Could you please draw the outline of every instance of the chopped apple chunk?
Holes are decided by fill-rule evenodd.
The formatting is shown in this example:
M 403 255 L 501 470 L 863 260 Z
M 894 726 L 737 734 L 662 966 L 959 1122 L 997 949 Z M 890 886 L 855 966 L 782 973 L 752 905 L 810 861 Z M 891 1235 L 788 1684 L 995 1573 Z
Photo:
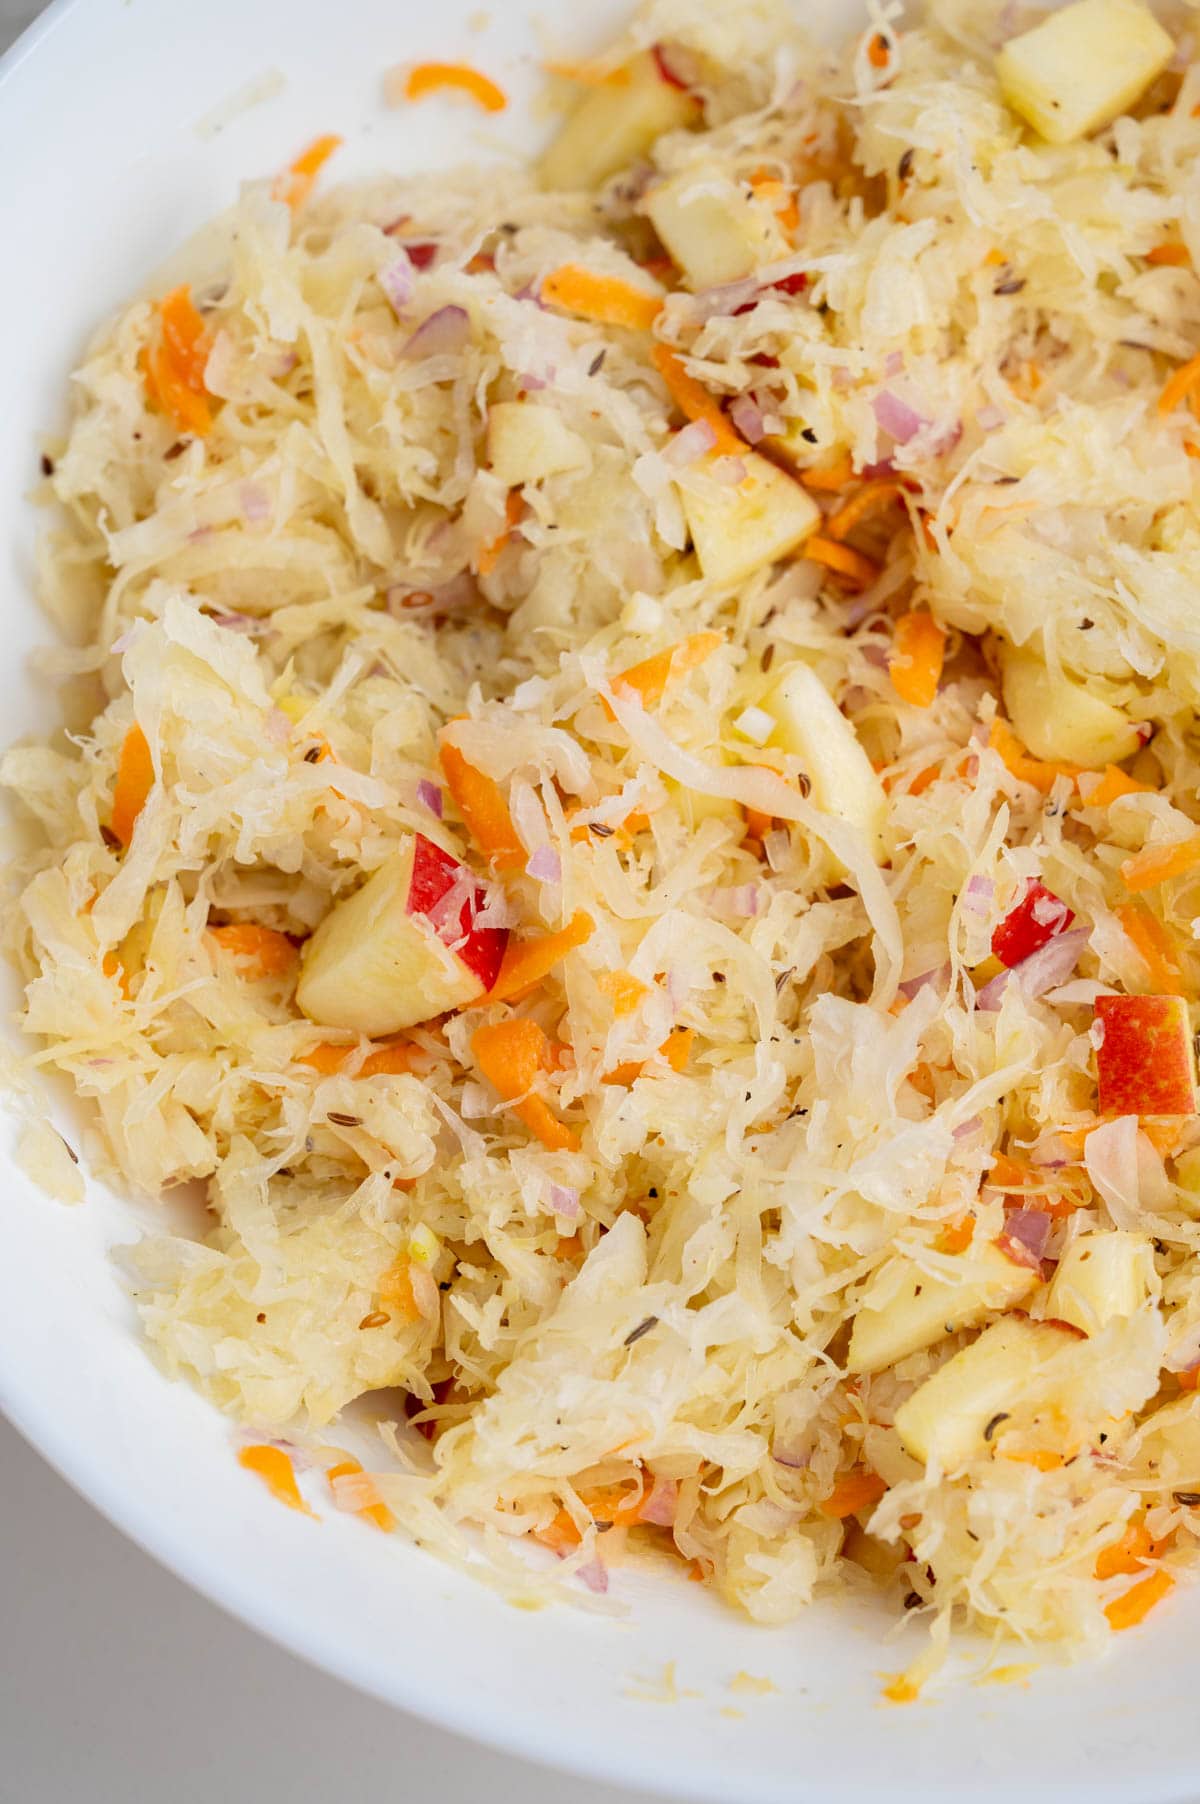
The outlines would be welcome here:
M 542 186 L 549 189 L 574 190 L 595 188 L 647 152 L 661 135 L 697 123 L 701 110 L 695 96 L 666 77 L 652 51 L 638 54 L 608 82 L 590 91 L 573 110 L 540 161 Z
M 487 451 L 490 467 L 495 476 L 508 487 L 516 487 L 588 465 L 589 455 L 586 443 L 552 407 L 520 402 L 500 402 L 492 405 L 488 414 Z
M 801 660 L 789 664 L 761 706 L 777 723 L 771 742 L 798 757 L 811 786 L 811 799 L 817 808 L 846 820 L 862 832 L 874 852 L 880 852 L 888 802 L 878 778 L 853 729 L 815 671 Z
M 349 898 L 336 904 L 306 945 L 296 999 L 302 1011 L 319 1025 L 353 1029 L 369 1037 L 388 1035 L 475 1000 L 494 985 L 508 938 L 507 929 L 475 925 L 487 899 L 486 889 L 466 866 L 423 835 L 415 834 Z
M 1134 754 L 1143 742 L 1136 728 L 1118 707 L 1060 673 L 1052 672 L 1041 657 L 1026 648 L 1007 647 L 1002 654 L 1002 689 L 1007 713 L 1018 736 L 1038 758 L 1072 763 L 1092 768 L 1118 763 Z
M 1194 1057 L 1187 1002 L 1174 995 L 1132 996 L 1110 995 L 1097 997 L 1094 1006 L 1100 1112 L 1109 1115 L 1191 1115 L 1196 1113 Z
M 702 165 L 689 168 L 654 188 L 646 198 L 645 209 L 662 243 L 683 272 L 691 289 L 698 290 L 738 280 L 764 265 L 787 258 L 791 249 L 772 211 L 716 167 Z
M 1005 44 L 995 62 L 1002 94 L 1008 105 L 1048 141 L 1062 144 L 1094 132 L 1128 110 L 1171 61 L 1175 44 L 1148 8 L 1132 0 L 1076 0 Z
M 1090 1336 L 1116 1318 L 1134 1315 L 1148 1297 L 1154 1276 L 1152 1237 L 1143 1233 L 1115 1230 L 1083 1234 L 1069 1245 L 1059 1263 L 1046 1302 L 1047 1316 L 1070 1323 Z
M 759 569 L 797 550 L 820 521 L 820 510 L 805 489 L 791 477 L 757 454 L 748 451 L 741 459 L 747 473 L 740 483 L 722 482 L 706 462 L 690 473 L 680 487 L 684 512 L 702 572 L 708 580 L 724 588 L 742 582 Z
M 956 1260 L 962 1271 L 951 1278 L 930 1275 L 908 1257 L 879 1269 L 868 1286 L 855 1317 L 847 1361 L 848 1370 L 859 1375 L 877 1372 L 931 1345 L 951 1333 L 978 1325 L 987 1315 L 1016 1306 L 1039 1281 L 1035 1270 L 1011 1260 L 995 1243 L 988 1242 Z
M 948 1470 L 985 1451 L 989 1429 L 994 1419 L 1013 1412 L 1038 1377 L 1043 1362 L 1060 1350 L 1071 1331 L 1047 1322 L 1036 1323 L 1017 1316 L 999 1321 L 984 1331 L 975 1342 L 948 1360 L 903 1403 L 895 1415 L 895 1427 L 905 1448 L 913 1457 Z

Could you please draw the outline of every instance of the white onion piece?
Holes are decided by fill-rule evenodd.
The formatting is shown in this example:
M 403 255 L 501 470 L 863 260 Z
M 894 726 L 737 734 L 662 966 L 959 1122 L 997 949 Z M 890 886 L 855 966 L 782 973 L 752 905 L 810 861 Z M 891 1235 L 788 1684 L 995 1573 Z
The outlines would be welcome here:
M 673 469 L 683 469 L 696 462 L 712 450 L 717 442 L 717 434 L 708 421 L 694 421 L 677 432 L 662 453 L 662 461 Z
M 415 289 L 415 269 L 407 252 L 399 246 L 395 259 L 379 272 L 378 280 L 391 306 L 398 317 L 402 316 L 403 310 L 412 297 Z
M 765 435 L 766 431 L 763 413 L 754 398 L 748 394 L 740 394 L 732 402 L 729 409 L 731 421 L 745 440 L 752 445 L 758 444 Z
M 886 389 L 878 391 L 872 399 L 872 407 L 878 426 L 900 444 L 905 444 L 917 434 L 926 423 L 912 407 L 891 391 Z

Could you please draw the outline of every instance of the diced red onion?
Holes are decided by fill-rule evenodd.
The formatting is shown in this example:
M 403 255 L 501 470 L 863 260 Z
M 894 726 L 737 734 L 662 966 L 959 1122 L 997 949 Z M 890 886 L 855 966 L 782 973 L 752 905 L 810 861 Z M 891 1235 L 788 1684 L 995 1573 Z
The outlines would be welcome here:
M 741 394 L 736 397 L 730 405 L 729 412 L 732 422 L 742 436 L 751 445 L 758 444 L 765 435 L 765 427 L 762 411 L 752 396 L 748 394 Z
M 576 1569 L 576 1575 L 593 1593 L 604 1594 L 608 1589 L 608 1573 L 603 1563 L 598 1557 L 594 1558 Z
M 562 874 L 561 857 L 552 845 L 544 844 L 537 847 L 527 861 L 526 870 L 528 875 L 543 882 L 554 883 L 561 883 Z
M 777 1445 L 772 1448 L 772 1457 L 776 1463 L 794 1470 L 805 1470 L 810 1463 L 812 1455 L 811 1450 L 798 1447 L 781 1447 Z
M 747 884 L 726 889 L 723 893 L 723 899 L 728 913 L 739 918 L 751 918 L 757 915 L 759 899 L 759 886 L 755 884 Z
M 269 494 L 260 484 L 245 480 L 239 485 L 238 498 L 243 517 L 248 523 L 257 524 L 267 521 L 271 514 L 271 502 Z
M 656 1477 L 649 1492 L 641 1503 L 639 1514 L 642 1522 L 664 1527 L 673 1526 L 677 1512 L 678 1496 L 678 1485 L 676 1480 Z
M 991 903 L 994 897 L 995 884 L 993 879 L 981 874 L 973 874 L 969 879 L 963 891 L 963 905 L 966 910 L 978 916 L 985 916 L 989 913 Z
M 967 1120 L 958 1124 L 953 1130 L 953 1138 L 957 1141 L 969 1138 L 979 1131 L 982 1125 L 982 1118 L 978 1116 L 972 1116 Z
M 551 1183 L 549 1190 L 549 1202 L 553 1213 L 568 1219 L 578 1219 L 582 1214 L 578 1189 Z
M 676 433 L 662 454 L 664 462 L 674 469 L 682 469 L 697 461 L 711 451 L 717 443 L 717 435 L 712 425 L 707 421 L 693 421 Z
M 998 1010 L 1009 981 L 1014 982 L 1024 996 L 1034 1000 L 1066 980 L 1070 976 L 1089 937 L 1089 929 L 1076 929 L 1058 935 L 1017 965 L 1001 973 L 984 986 L 976 998 L 976 1006 L 981 1010 L 991 1012 Z
M 929 970 L 915 977 L 902 981 L 898 986 L 901 992 L 910 1000 L 926 987 L 944 982 L 949 976 L 950 968 L 947 963 L 936 968 Z
M 537 392 L 545 389 L 549 385 L 547 380 L 528 372 L 522 372 L 518 379 L 521 387 L 528 392 Z M 554 371 L 550 370 L 549 374 L 552 380 Z
M 895 475 L 896 466 L 894 456 L 888 456 L 864 466 L 861 471 L 862 477 L 866 480 L 874 480 Z
M 404 241 L 403 248 L 414 269 L 421 271 L 428 269 L 435 261 L 441 248 L 437 241 Z
M 692 92 L 699 83 L 700 67 L 696 56 L 686 46 L 656 42 L 652 47 L 652 56 L 661 79 L 669 85 L 685 92 Z
M 700 290 L 690 297 L 681 297 L 685 312 L 690 320 L 700 325 L 715 316 L 732 316 L 748 303 L 753 301 L 760 291 L 760 285 L 753 277 Z
M 224 630 L 252 635 L 260 633 L 264 630 L 264 623 L 256 617 L 239 612 L 219 612 L 209 616 L 213 622 Z
M 453 355 L 462 350 L 470 337 L 470 319 L 465 309 L 456 305 L 448 305 L 437 310 L 426 318 L 401 348 L 399 355 L 405 359 L 416 360 L 442 355 Z
M 905 366 L 904 354 L 896 350 L 887 355 L 884 365 L 884 375 L 889 379 L 901 373 Z
M 415 269 L 409 254 L 401 247 L 396 258 L 379 273 L 378 280 L 388 300 L 397 316 L 401 316 L 406 305 L 412 298 L 415 288 Z
M 417 800 L 433 814 L 436 818 L 441 819 L 443 815 L 443 794 L 441 788 L 428 779 L 420 779 L 417 788 Z
M 1040 1264 L 1052 1226 L 1051 1217 L 1047 1212 L 1038 1209 L 1020 1208 L 1007 1212 L 1001 1241 L 1007 1243 L 1005 1250 L 1020 1261 L 1035 1266 Z
M 272 707 L 265 717 L 264 728 L 266 736 L 270 742 L 278 746 L 286 745 L 290 739 L 292 724 L 287 715 L 277 707 Z
M 911 406 L 891 391 L 886 389 L 878 391 L 872 399 L 872 407 L 878 426 L 900 444 L 906 444 L 920 431 L 925 422 Z

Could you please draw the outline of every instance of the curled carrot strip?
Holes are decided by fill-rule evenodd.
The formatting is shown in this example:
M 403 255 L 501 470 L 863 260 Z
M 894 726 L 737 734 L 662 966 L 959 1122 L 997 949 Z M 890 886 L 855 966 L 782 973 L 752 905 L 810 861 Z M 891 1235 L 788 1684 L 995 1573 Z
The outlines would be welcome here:
M 670 682 L 686 674 L 704 662 L 722 643 L 722 636 L 715 632 L 702 632 L 686 638 L 617 675 L 613 680 L 614 688 L 636 692 L 644 707 L 652 706 L 661 700 Z
M 313 140 L 276 179 L 272 189 L 272 198 L 283 201 L 294 214 L 311 195 L 321 168 L 330 157 L 343 144 L 343 139 L 337 134 L 324 134 Z
M 657 342 L 652 349 L 652 359 L 675 404 L 688 420 L 706 423 L 715 435 L 714 453 L 721 455 L 743 456 L 750 448 L 731 425 L 714 397 L 694 378 L 688 374 L 679 358 L 665 345 Z
M 551 1150 L 578 1150 L 578 1137 L 557 1119 L 542 1099 L 530 1093 L 539 1073 L 549 1068 L 552 1062 L 549 1041 L 540 1026 L 528 1019 L 515 1018 L 479 1028 L 472 1037 L 472 1051 L 483 1074 L 535 1136 Z
M 138 359 L 148 400 L 157 410 L 169 416 L 181 430 L 205 437 L 212 427 L 212 414 L 204 378 L 212 341 L 206 324 L 192 301 L 189 286 L 183 284 L 166 295 L 158 305 L 158 340 L 143 347 Z
M 1147 263 L 1156 266 L 1170 266 L 1185 267 L 1190 266 L 1191 260 L 1190 254 L 1185 245 L 1177 242 L 1165 242 L 1153 247 L 1147 252 L 1144 259 Z
M 209 928 L 208 933 L 221 949 L 236 959 L 241 967 L 240 974 L 252 981 L 283 975 L 291 970 L 298 956 L 297 947 L 287 935 L 252 923 L 237 923 Z
M 397 1040 L 382 1043 L 369 1053 L 354 1075 L 365 1078 L 380 1075 L 396 1075 L 411 1072 L 423 1057 L 421 1049 L 411 1043 Z M 322 1076 L 336 1075 L 344 1068 L 355 1050 L 353 1046 L 321 1042 L 295 1061 Z
M 1135 1575 L 1142 1571 L 1145 1563 L 1154 1553 L 1154 1542 L 1142 1522 L 1129 1523 L 1121 1536 L 1100 1551 L 1095 1562 L 1094 1575 L 1097 1579 L 1105 1580 L 1121 1575 Z
M 238 1454 L 239 1464 L 259 1477 L 276 1499 L 297 1512 L 316 1518 L 299 1491 L 291 1459 L 284 1450 L 269 1444 L 245 1446 Z
M 841 540 L 859 524 L 902 498 L 903 492 L 897 483 L 882 478 L 867 483 L 834 513 L 826 519 L 824 530 L 830 538 Z
M 1147 968 L 1153 992 L 1163 994 L 1183 994 L 1182 977 L 1174 942 L 1168 930 L 1142 902 L 1132 902 L 1118 906 L 1114 911 L 1126 935 L 1130 940 Z
M 490 994 L 491 1001 L 509 999 L 538 983 L 571 951 L 585 943 L 593 931 L 595 924 L 589 915 L 581 911 L 576 913 L 565 928 L 521 943 L 510 938 L 502 960 L 499 974 Z
M 806 468 L 799 472 L 801 482 L 808 488 L 817 492 L 838 493 L 854 479 L 854 469 L 851 457 L 847 452 L 830 464 Z
M 517 835 L 505 800 L 497 784 L 489 777 L 469 764 L 461 752 L 449 742 L 443 741 L 439 748 L 439 757 L 446 781 L 464 822 L 473 839 L 492 865 L 501 870 L 523 868 L 526 861 L 526 852 Z
M 1138 1625 L 1154 1606 L 1166 1596 L 1175 1584 L 1171 1573 L 1160 1568 L 1135 1584 L 1105 1607 L 1105 1614 L 1113 1631 L 1119 1631 Z
M 1189 397 L 1200 381 L 1200 353 L 1175 371 L 1163 388 L 1157 404 L 1159 415 L 1167 416 L 1184 400 Z
M 818 1506 L 821 1514 L 833 1519 L 841 1520 L 874 1505 L 883 1495 L 887 1488 L 883 1479 L 875 1472 L 862 1467 L 844 1475 L 835 1484 L 833 1491 Z
M 821 564 L 862 590 L 870 586 L 879 576 L 879 568 L 874 561 L 840 542 L 815 534 L 804 542 L 797 555 Z
M 648 330 L 654 323 L 663 306 L 663 297 L 613 277 L 600 275 L 576 265 L 565 265 L 551 272 L 544 280 L 541 291 L 542 299 L 582 318 L 599 323 Z
M 438 91 L 457 90 L 488 112 L 498 112 L 506 108 L 507 98 L 503 90 L 490 78 L 467 64 L 435 62 L 417 64 L 408 75 L 404 91 L 406 100 L 416 101 Z
M 519 490 L 515 488 L 509 491 L 505 503 L 505 525 L 501 532 L 481 549 L 476 558 L 476 574 L 483 576 L 490 575 L 498 563 L 500 556 L 512 537 L 514 529 L 521 519 L 524 511 L 524 503 Z
M 1134 892 L 1154 887 L 1172 878 L 1184 875 L 1200 865 L 1200 833 L 1166 846 L 1152 846 L 1123 862 L 1120 869 L 1122 879 L 1127 889 Z
M 1075 780 L 1079 774 L 1079 767 L 1068 764 L 1034 759 L 1004 720 L 997 719 L 993 722 L 988 741 L 989 748 L 995 750 L 1010 773 L 1019 780 L 1029 783 L 1047 795 L 1060 775 Z
M 352 1512 L 371 1522 L 383 1532 L 392 1532 L 396 1526 L 396 1518 L 379 1496 L 373 1482 L 364 1472 L 362 1464 L 353 1458 L 348 1456 L 329 1468 L 326 1473 L 336 1503 L 340 1503 L 335 1483 L 337 1479 L 362 1475 L 363 1481 L 362 1491 L 367 1500 L 357 1505 Z

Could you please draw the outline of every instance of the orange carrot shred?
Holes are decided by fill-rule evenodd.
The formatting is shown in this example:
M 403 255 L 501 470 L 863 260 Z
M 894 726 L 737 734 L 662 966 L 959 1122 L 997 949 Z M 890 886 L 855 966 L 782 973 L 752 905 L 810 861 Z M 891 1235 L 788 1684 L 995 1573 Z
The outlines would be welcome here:
M 919 708 L 928 708 L 936 697 L 943 667 L 946 635 L 927 610 L 905 613 L 896 623 L 889 673 L 894 688 L 901 699 Z
M 489 994 L 489 1000 L 506 1000 L 539 983 L 571 951 L 584 944 L 594 930 L 594 922 L 586 912 L 578 911 L 565 928 L 525 941 L 508 940 L 496 982 Z
M 552 60 L 542 63 L 547 74 L 588 87 L 628 86 L 632 79 L 628 64 L 609 68 L 599 61 L 573 61 Z
M 1127 889 L 1136 892 L 1156 886 L 1173 878 L 1185 875 L 1200 865 L 1200 833 L 1167 845 L 1151 846 L 1123 862 L 1120 868 L 1121 877 Z
M 498 112 L 505 109 L 507 102 L 506 94 L 492 79 L 469 65 L 460 63 L 428 62 L 416 65 L 410 72 L 403 90 L 408 101 L 416 101 L 436 92 L 448 89 L 460 91 L 487 112 Z
M 820 492 L 836 493 L 847 487 L 854 478 L 854 470 L 851 457 L 847 452 L 830 464 L 810 467 L 799 472 L 800 479 L 807 488 Z
M 524 512 L 524 503 L 519 489 L 513 488 L 507 493 L 505 505 L 505 526 L 497 536 L 482 548 L 476 559 L 476 574 L 483 576 L 491 575 Z
M 421 1049 L 409 1042 L 396 1040 L 382 1043 L 366 1056 L 355 1075 L 361 1077 L 404 1074 L 412 1071 L 423 1056 Z M 295 1061 L 322 1076 L 335 1075 L 344 1068 L 355 1049 L 351 1046 L 328 1043 L 320 1043 Z
M 387 1506 L 380 1500 L 364 1503 L 355 1508 L 354 1513 L 371 1522 L 383 1532 L 392 1532 L 396 1526 L 396 1518 Z M 335 1479 L 362 1475 L 364 1470 L 360 1462 L 348 1456 L 326 1470 L 326 1476 L 334 1493 L 335 1503 L 339 1500 L 334 1483 Z M 373 1483 L 367 1480 L 369 1491 L 377 1496 Z
M 878 479 L 866 483 L 845 503 L 826 519 L 823 530 L 829 537 L 838 540 L 842 539 L 859 524 L 902 498 L 904 492 L 897 483 L 884 479 Z
M 1178 242 L 1165 242 L 1151 248 L 1145 255 L 1145 261 L 1151 265 L 1162 266 L 1176 266 L 1185 267 L 1190 265 L 1191 258 L 1186 246 Z
M 495 868 L 502 870 L 524 868 L 526 853 L 517 835 L 504 797 L 494 781 L 469 763 L 455 746 L 443 739 L 439 748 L 439 757 L 447 785 L 469 832 L 480 850 Z
M 1143 1523 L 1131 1521 L 1119 1538 L 1103 1548 L 1097 1556 L 1094 1568 L 1094 1577 L 1105 1580 L 1121 1575 L 1134 1575 L 1141 1572 L 1147 1559 L 1153 1556 L 1154 1543 Z
M 552 1150 L 578 1150 L 578 1137 L 556 1118 L 542 1099 L 530 1093 L 538 1074 L 549 1067 L 551 1060 L 549 1042 L 539 1024 L 524 1018 L 513 1018 L 506 1021 L 480 1027 L 472 1037 L 472 1051 L 483 1074 L 535 1136 Z
M 1079 774 L 1079 767 L 1063 763 L 1039 760 L 1032 756 L 1005 721 L 998 718 L 993 722 L 988 741 L 989 748 L 996 751 L 1009 772 L 1020 781 L 1027 782 L 1045 794 L 1049 793 L 1060 775 L 1075 780 Z
M 283 975 L 291 970 L 298 956 L 297 947 L 287 935 L 252 923 L 237 923 L 209 928 L 208 933 L 221 949 L 235 958 L 241 967 L 241 975 L 252 981 Z
M 883 1495 L 887 1488 L 883 1479 L 875 1472 L 866 1468 L 857 1468 L 838 1479 L 832 1491 L 818 1506 L 820 1513 L 829 1518 L 840 1520 L 874 1505 Z
M 1086 807 L 1106 807 L 1116 800 L 1128 795 L 1140 793 L 1153 793 L 1147 785 L 1137 782 L 1118 767 L 1110 764 L 1098 780 L 1085 789 L 1081 782 L 1080 791 L 1080 805 Z
M 597 274 L 577 265 L 565 265 L 550 273 L 543 282 L 541 291 L 542 299 L 582 318 L 604 324 L 647 330 L 652 327 L 663 306 L 663 297 L 616 278 Z
M 858 588 L 868 588 L 879 577 L 879 568 L 872 560 L 848 546 L 820 535 L 814 535 L 805 540 L 798 552 L 797 556 L 819 563 Z
M 1171 1573 L 1160 1568 L 1135 1584 L 1105 1607 L 1105 1614 L 1112 1629 L 1119 1631 L 1135 1626 L 1141 1622 L 1153 1607 L 1165 1597 L 1175 1584 Z
M 212 427 L 212 414 L 204 376 L 212 341 L 205 322 L 192 301 L 188 285 L 181 285 L 166 295 L 158 305 L 158 340 L 143 347 L 138 360 L 148 400 L 156 409 L 169 416 L 181 431 L 205 437 Z
M 242 1448 L 238 1455 L 239 1464 L 259 1477 L 276 1499 L 295 1511 L 317 1519 L 299 1491 L 291 1459 L 283 1449 L 267 1444 L 257 1444 Z
M 128 731 L 122 744 L 114 790 L 111 824 L 112 831 L 123 847 L 128 847 L 132 840 L 135 825 L 153 786 L 155 775 L 148 743 L 140 726 L 135 725 Z
M 619 1019 L 633 1013 L 650 990 L 648 986 L 627 971 L 602 972 L 597 979 L 598 988 L 612 1001 L 614 1016 Z
M 882 34 L 877 32 L 872 37 L 868 46 L 868 59 L 873 67 L 879 69 L 886 68 L 890 60 L 890 46 L 887 40 Z
M 946 1224 L 940 1231 L 935 1241 L 936 1249 L 940 1252 L 953 1255 L 963 1253 L 972 1242 L 975 1224 L 974 1217 L 969 1214 L 961 1217 L 958 1221 Z
M 284 202 L 294 214 L 308 200 L 323 166 L 344 141 L 338 134 L 324 134 L 311 141 L 275 181 L 272 190 L 272 198 Z
M 750 448 L 731 425 L 717 401 L 697 380 L 688 374 L 679 358 L 665 345 L 656 342 L 652 351 L 652 359 L 676 406 L 688 420 L 706 423 L 715 435 L 714 454 L 743 456 Z
M 702 632 L 677 642 L 663 651 L 625 670 L 613 678 L 613 687 L 636 692 L 644 707 L 651 707 L 661 700 L 670 682 L 686 674 L 704 662 L 723 642 L 722 634 L 714 632 Z
M 1169 931 L 1144 903 L 1133 902 L 1120 905 L 1114 911 L 1126 935 L 1130 939 L 1147 969 L 1153 994 L 1184 994 L 1182 976 L 1173 939 Z
M 1189 397 L 1200 381 L 1200 353 L 1177 369 L 1164 386 L 1157 403 L 1159 415 L 1168 416 L 1181 402 Z

